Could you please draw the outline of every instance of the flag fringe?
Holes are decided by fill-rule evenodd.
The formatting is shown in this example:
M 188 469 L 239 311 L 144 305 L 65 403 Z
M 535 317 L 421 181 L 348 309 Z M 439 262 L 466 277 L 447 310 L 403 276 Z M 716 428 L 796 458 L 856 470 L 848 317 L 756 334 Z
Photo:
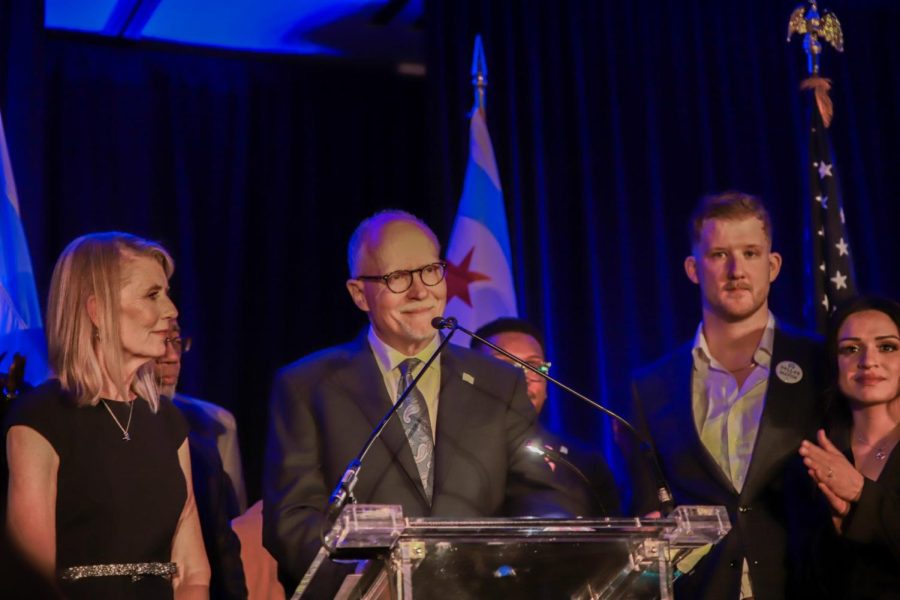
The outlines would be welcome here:
M 829 94 L 831 87 L 831 80 L 814 75 L 803 80 L 800 85 L 800 90 L 813 90 L 817 106 L 821 116 L 825 128 L 829 127 L 833 117 L 833 104 Z

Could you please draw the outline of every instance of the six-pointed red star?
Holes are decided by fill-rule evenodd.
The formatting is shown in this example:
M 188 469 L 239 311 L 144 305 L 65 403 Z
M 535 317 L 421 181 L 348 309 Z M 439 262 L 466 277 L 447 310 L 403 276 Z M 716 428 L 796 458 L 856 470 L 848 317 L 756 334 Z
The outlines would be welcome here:
M 474 245 L 458 265 L 449 260 L 447 261 L 448 267 L 446 278 L 448 291 L 447 302 L 457 297 L 468 306 L 472 308 L 469 286 L 472 282 L 490 280 L 490 277 L 482 273 L 470 271 L 470 266 L 474 250 Z

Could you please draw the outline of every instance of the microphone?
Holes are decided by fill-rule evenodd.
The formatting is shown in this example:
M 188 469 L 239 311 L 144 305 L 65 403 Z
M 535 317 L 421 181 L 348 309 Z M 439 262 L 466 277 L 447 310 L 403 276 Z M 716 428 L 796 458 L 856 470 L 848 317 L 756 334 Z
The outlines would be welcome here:
M 458 326 L 458 320 L 454 317 L 435 317 L 431 322 L 432 327 L 439 330 L 446 329 L 455 330 Z
M 446 346 L 455 332 L 455 320 L 453 318 L 454 328 L 447 327 L 449 331 L 418 373 L 371 433 L 358 455 L 348 465 L 345 471 L 330 497 L 326 515 L 329 523 L 334 523 L 344 506 L 349 503 L 356 503 L 353 493 L 363 461 L 373 445 L 387 425 L 390 419 L 404 403 L 406 399 L 430 366 Z M 437 317 L 431 321 L 433 326 L 439 321 L 443 323 L 443 319 Z
M 391 418 L 404 403 L 406 399 L 430 366 L 450 341 L 455 329 L 448 326 L 449 331 L 418 373 L 371 433 L 358 455 L 349 463 L 331 495 L 325 513 L 326 520 L 323 522 L 320 534 L 321 545 L 314 559 L 307 569 L 291 596 L 291 600 L 299 600 L 304 594 L 327 555 L 334 550 L 334 540 L 331 535 L 325 533 L 325 527 L 334 525 L 346 504 L 356 502 L 353 491 L 357 483 L 363 461 Z M 440 316 L 431 322 L 437 328 L 436 322 L 444 323 Z
M 651 444 L 629 421 L 598 403 L 502 348 L 460 325 L 455 317 L 435 317 L 430 324 L 436 329 L 449 329 L 451 334 L 458 330 L 462 332 L 506 357 L 515 363 L 525 368 L 590 405 L 625 426 L 639 442 L 641 451 L 650 467 L 657 487 L 657 496 L 663 515 L 669 514 L 674 509 L 674 504 L 671 489 L 663 474 L 656 454 Z

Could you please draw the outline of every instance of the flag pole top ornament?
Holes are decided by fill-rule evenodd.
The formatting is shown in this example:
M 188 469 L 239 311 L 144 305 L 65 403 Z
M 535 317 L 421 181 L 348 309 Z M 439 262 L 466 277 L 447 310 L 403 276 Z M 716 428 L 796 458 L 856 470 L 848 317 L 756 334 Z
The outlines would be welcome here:
M 482 110 L 484 113 L 485 105 L 485 91 L 488 85 L 488 73 L 481 35 L 477 34 L 474 41 L 473 56 L 471 70 L 472 84 L 475 90 L 475 102 L 473 110 Z
M 815 0 L 809 0 L 809 7 L 799 6 L 792 12 L 789 22 L 787 42 L 791 41 L 794 33 L 803 35 L 803 48 L 807 55 L 808 77 L 802 81 L 800 86 L 802 90 L 812 90 L 824 127 L 828 128 L 832 121 L 834 110 L 829 94 L 831 87 L 830 80 L 819 76 L 820 58 L 823 48 L 821 39 L 831 44 L 838 52 L 843 52 L 844 46 L 843 34 L 840 23 L 835 14 L 823 9 L 820 13 Z
M 792 36 L 796 33 L 804 36 L 803 41 L 803 47 L 808 59 L 807 68 L 810 76 L 817 76 L 819 72 L 820 58 L 823 48 L 820 39 L 829 43 L 839 52 L 843 52 L 844 46 L 843 34 L 839 20 L 833 12 L 823 9 L 820 13 L 815 0 L 810 0 L 808 7 L 802 5 L 797 7 L 792 13 L 789 20 L 787 42 L 791 41 Z

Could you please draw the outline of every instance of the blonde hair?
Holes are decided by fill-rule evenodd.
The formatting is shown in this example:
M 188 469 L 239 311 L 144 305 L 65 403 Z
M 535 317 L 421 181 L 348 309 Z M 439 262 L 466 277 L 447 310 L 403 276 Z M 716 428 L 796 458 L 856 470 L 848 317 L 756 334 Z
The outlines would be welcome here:
M 104 370 L 123 398 L 128 398 L 128 390 L 124 386 L 125 377 L 120 328 L 120 294 L 123 285 L 121 267 L 124 261 L 139 257 L 150 258 L 160 263 L 168 279 L 174 271 L 174 262 L 166 250 L 157 243 L 123 232 L 104 232 L 85 235 L 72 241 L 61 254 L 54 268 L 48 298 L 46 329 L 50 364 L 64 389 L 72 394 L 77 406 L 97 405 L 103 389 Z M 159 394 L 151 360 L 140 367 L 134 377 L 130 390 L 147 401 L 153 411 L 157 411 Z M 94 297 L 96 326 L 88 313 L 88 301 Z

